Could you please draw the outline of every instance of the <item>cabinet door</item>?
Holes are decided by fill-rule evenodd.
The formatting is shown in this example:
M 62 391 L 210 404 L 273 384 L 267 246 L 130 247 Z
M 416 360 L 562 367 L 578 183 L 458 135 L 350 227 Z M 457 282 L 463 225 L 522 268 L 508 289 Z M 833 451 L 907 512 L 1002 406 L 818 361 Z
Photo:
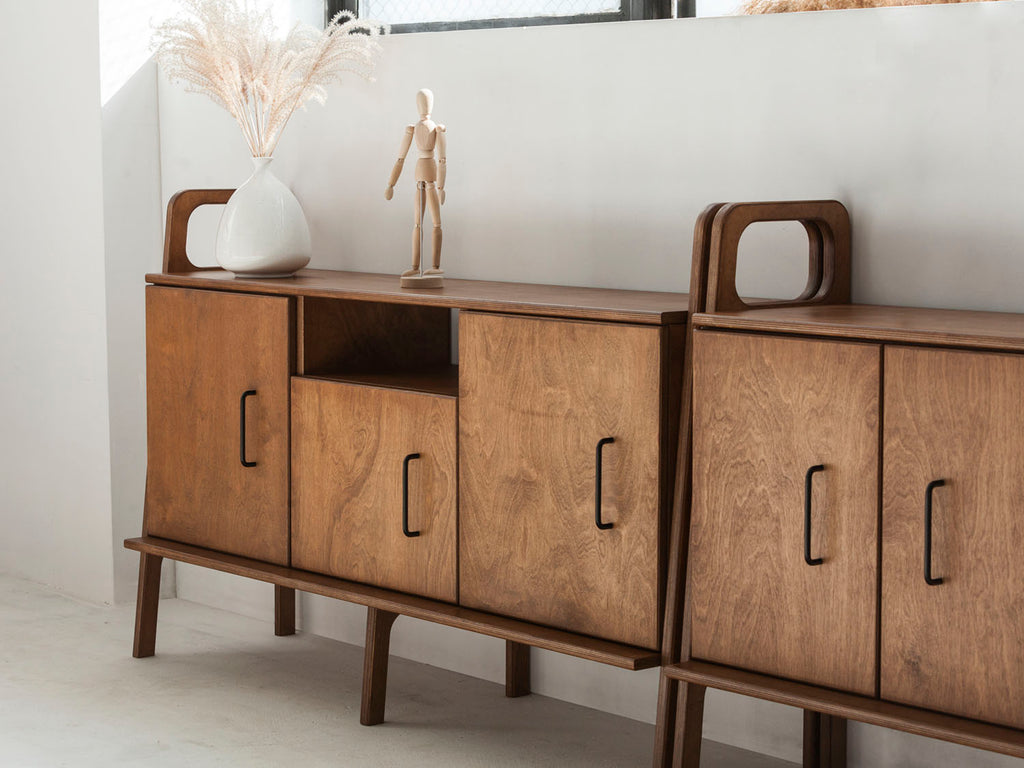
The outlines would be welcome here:
M 463 605 L 653 649 L 659 641 L 659 457 L 660 337 L 658 328 L 463 313 L 460 318 L 460 598 Z M 614 527 L 602 530 L 596 526 L 597 446 L 606 437 L 615 441 L 602 447 L 601 521 Z
M 456 601 L 456 403 L 455 398 L 308 379 L 294 378 L 292 384 L 293 481 L 292 556 L 294 567 L 451 602 Z M 407 496 L 407 528 L 403 529 L 403 485 Z
M 289 299 L 150 286 L 147 290 L 148 469 L 146 499 L 146 529 L 149 534 L 279 564 L 288 563 L 288 386 L 290 374 L 290 310 Z M 253 466 L 242 465 L 243 444 L 245 461 Z
M 875 693 L 876 667 L 877 546 L 880 348 L 872 345 L 702 331 L 695 334 L 693 496 L 690 542 L 690 588 L 692 595 L 692 656 L 768 674 L 865 694 Z M 805 560 L 806 483 L 810 474 L 810 560 L 822 562 L 813 566 Z
M 881 691 L 883 698 L 1017 727 L 1024 727 L 1024 425 L 1024 359 L 1018 356 L 896 347 L 886 349 L 885 366 Z M 925 582 L 926 490 L 937 479 L 945 483 L 932 489 L 932 578 L 943 582 L 932 585 Z

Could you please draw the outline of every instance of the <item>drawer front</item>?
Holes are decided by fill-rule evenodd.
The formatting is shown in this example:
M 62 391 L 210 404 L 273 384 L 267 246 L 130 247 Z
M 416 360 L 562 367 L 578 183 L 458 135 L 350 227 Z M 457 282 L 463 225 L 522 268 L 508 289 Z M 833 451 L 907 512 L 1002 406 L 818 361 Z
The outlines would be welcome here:
M 288 564 L 288 391 L 291 368 L 291 312 L 289 299 L 152 286 L 146 289 L 148 464 L 146 499 L 146 530 L 148 534 L 282 565 Z
M 661 372 L 660 334 L 657 328 L 490 315 L 462 312 L 460 324 L 460 602 L 467 606 L 643 647 L 657 648 L 659 640 L 659 407 Z M 596 517 L 598 443 L 609 437 L 601 450 L 601 522 L 612 526 L 599 530 Z
M 701 331 L 695 334 L 693 493 L 690 542 L 690 589 L 692 597 L 692 656 L 773 675 L 865 694 L 875 693 L 876 658 L 877 552 L 880 347 L 873 345 Z M 824 468 L 810 473 L 811 549 L 812 566 L 805 560 L 805 493 L 809 470 L 819 466 Z
M 894 347 L 885 351 L 885 438 L 883 480 L 883 542 L 881 691 L 883 698 L 1024 729 L 1024 413 L 1024 356 Z M 931 495 L 931 578 L 942 583 L 925 582 L 926 496 Z
M 450 602 L 456 602 L 456 400 L 450 397 L 300 378 L 292 379 L 292 560 L 294 567 Z M 403 506 L 407 506 L 407 526 L 403 528 Z

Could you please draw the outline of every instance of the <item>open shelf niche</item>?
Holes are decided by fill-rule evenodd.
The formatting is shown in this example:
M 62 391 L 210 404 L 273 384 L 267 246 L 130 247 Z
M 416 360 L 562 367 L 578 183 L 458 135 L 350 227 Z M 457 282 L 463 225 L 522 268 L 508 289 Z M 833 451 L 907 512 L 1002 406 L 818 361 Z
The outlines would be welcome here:
M 452 326 L 452 310 L 447 308 L 304 296 L 299 298 L 298 375 L 311 378 L 334 380 L 354 384 L 456 397 L 458 393 L 458 366 L 453 363 Z

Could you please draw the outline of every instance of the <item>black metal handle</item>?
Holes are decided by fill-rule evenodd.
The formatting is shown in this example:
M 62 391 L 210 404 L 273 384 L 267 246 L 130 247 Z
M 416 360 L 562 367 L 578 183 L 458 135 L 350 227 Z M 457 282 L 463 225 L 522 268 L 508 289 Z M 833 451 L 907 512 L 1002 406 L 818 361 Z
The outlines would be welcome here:
M 824 558 L 811 558 L 812 505 L 812 480 L 814 474 L 825 470 L 825 466 L 820 464 L 810 467 L 807 471 L 805 477 L 804 522 L 804 558 L 806 563 L 811 566 L 815 566 L 820 565 L 824 562 Z
M 421 531 L 410 531 L 408 523 L 409 504 L 408 501 L 408 488 L 409 484 L 408 473 L 409 464 L 412 460 L 421 459 L 421 454 L 417 453 L 413 453 L 406 456 L 403 461 L 402 507 L 402 524 L 403 532 L 406 537 L 412 538 L 420 536 Z
M 257 464 L 253 461 L 247 461 L 246 456 L 246 402 L 248 397 L 257 395 L 256 390 L 247 390 L 241 395 L 240 404 L 240 460 L 243 467 L 255 467 Z
M 924 544 L 924 577 L 927 584 L 933 586 L 943 584 L 943 578 L 932 578 L 932 522 L 933 518 L 932 503 L 933 492 L 935 488 L 945 486 L 945 479 L 930 481 L 926 488 L 925 499 L 925 521 Z
M 614 528 L 614 523 L 610 522 L 602 522 L 602 484 L 603 462 L 603 446 L 614 443 L 615 439 L 612 436 L 600 439 L 596 447 L 596 469 L 595 492 L 595 522 L 598 529 L 603 530 L 608 530 Z

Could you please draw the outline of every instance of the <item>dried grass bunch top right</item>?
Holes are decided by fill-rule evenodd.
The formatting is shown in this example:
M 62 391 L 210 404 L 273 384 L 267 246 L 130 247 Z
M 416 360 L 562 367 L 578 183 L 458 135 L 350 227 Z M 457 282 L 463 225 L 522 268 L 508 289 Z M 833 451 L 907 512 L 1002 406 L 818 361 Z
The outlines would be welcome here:
M 888 7 L 896 6 L 974 2 L 979 0 L 748 0 L 740 9 L 740 14 L 761 14 L 861 8 Z

